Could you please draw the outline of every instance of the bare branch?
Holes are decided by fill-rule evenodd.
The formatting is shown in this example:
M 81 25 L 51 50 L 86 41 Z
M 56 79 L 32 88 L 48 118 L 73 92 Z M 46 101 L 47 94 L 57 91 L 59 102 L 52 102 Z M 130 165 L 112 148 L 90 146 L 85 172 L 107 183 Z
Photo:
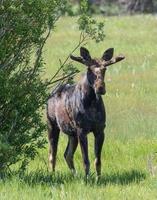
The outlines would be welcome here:
M 78 43 L 74 48 L 65 59 L 64 62 L 63 61 L 61 65 L 61 59 L 60 61 L 59 59 L 61 66 L 60 64 L 60 67 L 59 68 L 50 80 L 49 83 L 51 84 L 54 82 L 52 80 L 57 77 L 57 76 L 65 65 L 70 57 L 71 57 L 71 53 L 72 55 L 80 46 L 84 44 L 85 46 L 86 43 L 85 42 L 89 39 L 87 34 L 86 36 L 83 31 L 82 33 L 81 31 L 79 41 Z M 57 82 L 57 81 L 58 80 L 54 81 Z
M 78 72 L 73 72 L 65 76 L 63 76 L 61 77 L 56 80 L 52 81 L 52 79 L 50 83 L 50 80 L 47 85 L 51 85 L 56 83 L 60 81 L 64 81 L 75 76 L 77 73 Z

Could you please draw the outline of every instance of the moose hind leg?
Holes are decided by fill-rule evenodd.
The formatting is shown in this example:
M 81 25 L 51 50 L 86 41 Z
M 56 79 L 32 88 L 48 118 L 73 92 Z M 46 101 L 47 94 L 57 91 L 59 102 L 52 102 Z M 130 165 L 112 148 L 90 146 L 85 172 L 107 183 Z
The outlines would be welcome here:
M 51 123 L 49 120 L 48 122 L 48 132 L 49 148 L 49 159 L 50 167 L 51 167 L 53 171 L 55 171 L 56 161 L 57 150 L 59 135 L 60 130 L 59 129 L 56 123 Z
M 65 159 L 70 170 L 73 170 L 71 171 L 75 172 L 75 169 L 73 159 L 74 154 L 77 148 L 78 142 L 78 138 L 74 136 L 69 136 L 68 142 L 64 155 Z
M 101 174 L 101 154 L 102 148 L 104 141 L 104 132 L 102 131 L 98 132 L 94 132 L 95 140 L 95 165 L 96 171 L 98 178 Z
M 86 177 L 86 179 L 89 174 L 90 167 L 90 163 L 88 155 L 88 143 L 87 136 L 81 133 L 78 137 L 79 137 L 79 141 L 81 149 L 83 160 L 85 172 Z

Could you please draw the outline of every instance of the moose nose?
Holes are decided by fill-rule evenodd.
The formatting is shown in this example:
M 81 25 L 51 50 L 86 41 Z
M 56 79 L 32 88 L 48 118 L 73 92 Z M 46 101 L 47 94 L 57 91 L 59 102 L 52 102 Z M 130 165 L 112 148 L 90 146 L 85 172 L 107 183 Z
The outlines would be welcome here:
M 105 87 L 101 86 L 102 87 L 99 87 L 98 93 L 104 95 L 106 92 Z

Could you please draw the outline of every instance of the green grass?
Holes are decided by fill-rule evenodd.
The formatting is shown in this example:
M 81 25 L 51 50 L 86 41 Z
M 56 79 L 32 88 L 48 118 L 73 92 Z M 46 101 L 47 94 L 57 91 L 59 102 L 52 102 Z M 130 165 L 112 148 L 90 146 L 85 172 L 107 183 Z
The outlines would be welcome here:
M 47 149 L 43 150 L 35 160 L 31 162 L 26 174 L 22 176 L 15 175 L 11 177 L 6 175 L 0 183 L 0 199 L 14 200 L 29 199 L 54 199 L 80 200 L 84 199 L 127 200 L 148 200 L 157 200 L 157 173 L 154 177 L 150 174 L 148 165 L 149 157 L 157 151 L 157 59 L 156 55 L 157 51 L 157 42 L 156 42 L 157 28 L 156 30 L 157 20 L 156 16 L 147 15 L 141 16 L 109 17 L 105 18 L 106 24 L 105 29 L 106 37 L 103 43 L 97 44 L 90 42 L 87 46 L 93 56 L 100 57 L 105 49 L 111 47 L 115 47 L 115 54 L 123 53 L 126 57 L 124 61 L 110 67 L 107 72 L 106 77 L 107 93 L 104 97 L 107 113 L 106 139 L 102 154 L 102 175 L 101 180 L 97 183 L 95 179 L 93 144 L 93 135 L 89 134 L 89 152 L 91 163 L 91 174 L 86 184 L 84 177 L 80 148 L 78 148 L 75 157 L 75 163 L 78 174 L 74 177 L 71 175 L 64 160 L 63 155 L 67 142 L 67 138 L 63 133 L 60 137 L 57 164 L 57 171 L 55 175 L 48 171 L 47 160 Z M 76 18 L 62 18 L 58 23 L 55 32 L 51 36 L 48 41 L 45 48 L 46 72 L 45 77 L 51 77 L 59 65 L 59 58 L 64 59 L 78 42 L 79 34 L 76 23 Z M 155 158 L 151 162 L 153 166 L 157 164 Z M 76 63 L 77 66 L 84 71 L 84 67 Z

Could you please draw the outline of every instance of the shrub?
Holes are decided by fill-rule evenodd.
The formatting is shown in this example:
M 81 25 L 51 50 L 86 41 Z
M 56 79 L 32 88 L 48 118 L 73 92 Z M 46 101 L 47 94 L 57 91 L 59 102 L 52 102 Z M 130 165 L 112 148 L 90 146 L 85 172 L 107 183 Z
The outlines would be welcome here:
M 45 125 L 42 120 L 41 116 L 41 112 L 47 96 L 47 81 L 42 79 L 42 72 L 44 69 L 44 65 L 42 55 L 42 49 L 55 23 L 59 17 L 60 13 L 63 8 L 63 1 L 57 0 L 56 1 L 50 0 L 46 1 L 40 0 L 29 0 L 25 1 L 15 0 L 14 1 L 6 0 L 1 2 L 1 30 L 0 39 L 1 43 L 0 54 L 1 59 L 0 64 L 0 162 L 0 170 L 5 169 L 16 162 L 21 161 L 21 167 L 24 169 L 29 159 L 33 159 L 37 153 L 37 148 L 42 148 L 45 143 L 43 132 L 45 129 Z

